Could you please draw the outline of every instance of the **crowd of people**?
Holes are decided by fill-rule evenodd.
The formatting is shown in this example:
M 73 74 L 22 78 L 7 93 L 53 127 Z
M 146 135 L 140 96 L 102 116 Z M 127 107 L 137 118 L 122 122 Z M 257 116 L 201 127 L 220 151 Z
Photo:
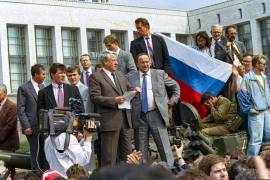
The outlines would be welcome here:
M 131 42 L 130 53 L 119 48 L 117 39 L 111 35 L 106 36 L 103 41 L 106 49 L 99 57 L 100 63 L 93 67 L 90 54 L 84 54 L 80 56 L 80 64 L 82 68 L 78 65 L 68 67 L 60 63 L 53 63 L 47 72 L 42 64 L 36 64 L 31 67 L 31 79 L 19 87 L 17 93 L 17 104 L 12 103 L 7 96 L 7 89 L 4 84 L 0 84 L 0 149 L 15 152 L 19 147 L 19 140 L 17 128 L 17 118 L 19 119 L 23 133 L 29 142 L 32 172 L 18 173 L 15 177 L 15 168 L 8 166 L 12 179 L 26 179 L 30 176 L 57 179 L 152 179 L 228 179 L 269 178 L 269 162 L 270 153 L 269 149 L 260 151 L 263 144 L 269 143 L 270 133 L 270 96 L 269 82 L 265 72 L 267 58 L 261 54 L 253 55 L 247 52 L 243 43 L 236 40 L 237 28 L 233 25 L 227 26 L 223 37 L 223 27 L 219 25 L 213 25 L 211 29 L 211 39 L 206 32 L 198 32 L 195 37 L 195 49 L 211 57 L 214 61 L 218 60 L 232 64 L 232 73 L 220 94 L 216 95 L 206 91 L 202 96 L 200 106 L 208 109 L 207 114 L 202 112 L 201 131 L 205 136 L 221 136 L 243 130 L 248 132 L 248 139 L 247 156 L 241 156 L 233 158 L 223 157 L 212 154 L 201 156 L 193 162 L 186 162 L 182 157 L 184 146 L 170 145 L 167 128 L 169 124 L 169 109 L 179 105 L 180 95 L 180 88 L 177 82 L 173 79 L 170 69 L 168 49 L 164 40 L 161 36 L 151 33 L 149 21 L 144 18 L 137 18 L 135 24 L 139 37 Z M 86 129 L 97 129 L 95 121 L 90 121 L 85 129 L 74 134 L 63 132 L 46 135 L 39 130 L 40 111 L 56 108 L 70 107 L 69 98 L 79 99 L 82 103 L 77 106 L 77 113 L 99 113 L 101 117 L 97 133 Z M 149 136 L 153 137 L 161 162 L 151 164 L 149 156 Z M 44 83 L 46 72 L 50 75 L 51 83 L 45 87 Z

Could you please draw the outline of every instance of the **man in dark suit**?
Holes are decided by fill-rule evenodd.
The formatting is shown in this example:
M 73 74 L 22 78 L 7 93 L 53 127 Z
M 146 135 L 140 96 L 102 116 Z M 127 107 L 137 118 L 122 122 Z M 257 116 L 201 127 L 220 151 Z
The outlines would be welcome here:
M 134 60 L 131 54 L 132 53 L 130 53 L 119 48 L 118 44 L 118 40 L 113 36 L 111 35 L 109 35 L 104 38 L 103 42 L 108 50 L 113 52 L 116 53 L 118 64 L 118 70 L 122 72 L 128 79 L 132 74 L 137 72 L 137 69 L 135 65 Z
M 66 70 L 66 66 L 63 64 L 57 63 L 53 63 L 50 68 L 49 72 L 52 80 L 52 84 L 49 85 L 38 92 L 37 111 L 38 113 L 40 109 L 44 109 L 47 110 L 52 109 L 56 107 L 70 107 L 69 103 L 69 99 L 72 98 L 78 99 L 82 100 L 78 87 L 69 85 L 70 84 L 65 84 Z M 81 104 L 78 108 L 78 112 L 84 112 L 84 107 L 82 102 Z
M 95 73 L 94 72 L 94 68 L 91 64 L 91 56 L 88 54 L 83 54 L 82 56 L 81 54 L 80 60 L 81 66 L 82 64 L 83 69 L 81 73 L 81 82 L 85 85 L 89 87 L 89 81 L 91 74 Z
M 17 121 L 16 106 L 13 102 L 8 99 L 7 94 L 7 89 L 5 85 L 4 84 L 0 84 L 0 150 L 10 151 L 14 151 L 19 149 L 19 137 L 17 129 Z M 15 168 L 13 167 L 7 166 L 7 167 L 10 172 L 12 180 L 13 178 L 14 180 L 15 172 Z
M 226 49 L 231 60 L 235 66 L 239 66 L 242 62 L 243 55 L 246 53 L 246 49 L 243 43 L 234 39 L 236 39 L 237 32 L 237 28 L 235 25 L 231 25 L 226 27 L 225 32 L 227 40 Z
M 129 86 L 128 82 L 124 75 L 119 71 L 117 71 L 117 59 L 114 53 L 110 52 L 103 52 L 100 57 L 103 67 L 101 71 L 97 72 L 91 76 L 90 81 L 90 97 L 93 102 L 97 105 L 97 111 L 102 116 L 100 129 L 101 141 L 101 166 L 114 166 L 116 163 L 117 151 L 118 149 L 119 161 L 126 161 L 127 155 L 131 153 L 131 130 L 132 126 L 131 121 L 131 115 L 129 109 L 120 109 L 119 106 L 120 104 L 124 103 L 125 99 L 123 95 L 125 91 L 131 90 Z
M 133 126 L 135 133 L 135 145 L 136 149 L 141 151 L 143 155 L 142 158 L 143 163 L 148 163 L 148 152 L 149 134 L 151 133 L 153 137 L 159 152 L 162 161 L 168 162 L 168 165 L 173 166 L 174 160 L 170 146 L 167 128 L 169 124 L 168 106 L 171 107 L 175 105 L 178 102 L 180 94 L 180 89 L 178 84 L 173 80 L 162 70 L 150 69 L 150 61 L 148 55 L 144 53 L 138 54 L 138 61 L 137 65 L 139 69 L 139 73 L 136 73 L 136 77 L 133 85 L 131 86 L 141 87 L 141 96 L 137 96 L 133 99 L 132 104 L 132 120 Z M 168 94 L 172 94 L 169 100 L 168 98 Z
M 165 70 L 166 72 L 170 72 L 169 55 L 167 47 L 165 42 L 163 38 L 150 32 L 150 25 L 147 19 L 143 18 L 137 18 L 135 21 L 136 28 L 138 33 L 140 37 L 136 39 L 131 42 L 130 51 L 132 54 L 136 64 L 137 62 L 137 55 L 141 53 L 147 53 L 150 59 L 151 67 L 152 68 Z
M 38 169 L 38 166 L 36 160 L 37 158 L 40 165 L 41 163 L 40 158 L 37 154 L 37 150 L 42 147 L 38 147 L 38 131 L 37 108 L 37 99 L 38 91 L 42 88 L 44 87 L 43 82 L 45 78 L 45 69 L 43 65 L 39 64 L 36 64 L 31 67 L 31 73 L 32 77 L 29 81 L 22 85 L 18 88 L 17 97 L 17 114 L 20 121 L 23 134 L 26 136 L 30 146 L 31 162 L 31 168 L 34 169 Z

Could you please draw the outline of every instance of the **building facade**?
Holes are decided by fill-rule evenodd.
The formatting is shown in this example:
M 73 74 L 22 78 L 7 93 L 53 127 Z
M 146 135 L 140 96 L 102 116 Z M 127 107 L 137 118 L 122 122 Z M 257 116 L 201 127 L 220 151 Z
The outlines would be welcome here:
M 160 32 L 178 41 L 188 44 L 192 44 L 194 34 L 200 31 L 205 31 L 209 32 L 211 25 L 218 23 L 225 26 L 231 24 L 236 24 L 238 27 L 238 38 L 245 43 L 248 50 L 255 53 L 262 52 L 270 57 L 270 0 L 233 0 L 202 8 L 187 12 L 182 11 L 118 5 L 109 4 L 107 0 L 17 0 L 0 1 L 0 83 L 5 83 L 8 87 L 9 93 L 15 94 L 19 85 L 27 81 L 30 77 L 30 68 L 32 64 L 39 63 L 44 64 L 47 69 L 54 62 L 59 62 L 68 65 L 79 64 L 79 56 L 85 53 L 89 53 L 92 57 L 93 64 L 98 63 L 98 56 L 105 48 L 102 42 L 106 35 L 113 34 L 118 38 L 120 47 L 125 50 L 129 50 L 130 41 L 137 37 L 134 20 L 139 17 L 144 17 L 150 20 L 151 32 Z

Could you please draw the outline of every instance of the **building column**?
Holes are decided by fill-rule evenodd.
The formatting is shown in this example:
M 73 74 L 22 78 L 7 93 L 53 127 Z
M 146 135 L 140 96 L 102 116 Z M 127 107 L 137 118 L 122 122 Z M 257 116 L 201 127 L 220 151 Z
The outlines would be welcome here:
M 31 76 L 31 72 L 30 70 L 32 65 L 36 64 L 37 63 L 36 54 L 36 48 L 35 33 L 35 29 L 34 25 L 28 24 L 27 28 L 26 39 L 26 58 L 27 70 L 27 74 L 28 80 Z
M 127 47 L 127 51 L 131 50 L 130 49 L 130 45 L 131 41 L 135 40 L 134 39 L 134 35 L 132 30 L 130 30 L 127 32 L 128 34 L 127 33 L 128 39 L 127 43 L 128 41 Z
M 79 56 L 83 54 L 89 53 L 88 52 L 88 48 L 87 44 L 88 46 L 87 39 L 87 31 L 86 27 L 80 27 L 79 40 Z
M 250 19 L 251 32 L 252 40 L 253 52 L 254 54 L 261 53 L 262 51 L 262 45 L 261 32 L 259 20 L 258 22 L 256 19 L 252 19 L 251 21 Z
M 174 33 L 169 34 L 171 35 L 170 38 L 174 40 L 176 40 L 176 34 Z
M 7 31 L 7 27 L 6 23 L 0 22 L 0 82 L 6 85 L 7 87 L 8 93 L 10 93 L 10 87 L 11 89 L 10 82 L 10 70 L 9 66 L 8 49 L 8 44 Z
M 54 52 L 53 54 L 54 58 L 54 62 L 63 63 L 63 55 L 62 40 L 61 27 L 59 26 L 55 26 L 54 29 L 52 37 L 53 41 L 53 46 Z

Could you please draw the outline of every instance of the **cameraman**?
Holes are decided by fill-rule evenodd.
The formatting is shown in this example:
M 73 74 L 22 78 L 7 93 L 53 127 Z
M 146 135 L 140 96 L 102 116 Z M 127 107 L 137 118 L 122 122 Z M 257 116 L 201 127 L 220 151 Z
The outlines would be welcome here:
M 49 163 L 50 169 L 55 170 L 59 172 L 65 177 L 66 177 L 66 172 L 68 168 L 74 164 L 78 164 L 82 166 L 84 166 L 90 162 L 91 152 L 92 152 L 91 145 L 92 138 L 93 132 L 92 132 L 96 127 L 95 122 L 93 121 L 89 121 L 89 123 L 86 123 L 87 126 L 84 131 L 84 140 L 83 144 L 80 145 L 80 144 L 77 139 L 73 134 L 70 134 L 70 140 L 65 149 L 65 143 L 67 135 L 66 131 L 62 133 L 57 136 L 48 136 L 46 140 L 45 141 L 45 145 L 44 149 L 46 157 Z

